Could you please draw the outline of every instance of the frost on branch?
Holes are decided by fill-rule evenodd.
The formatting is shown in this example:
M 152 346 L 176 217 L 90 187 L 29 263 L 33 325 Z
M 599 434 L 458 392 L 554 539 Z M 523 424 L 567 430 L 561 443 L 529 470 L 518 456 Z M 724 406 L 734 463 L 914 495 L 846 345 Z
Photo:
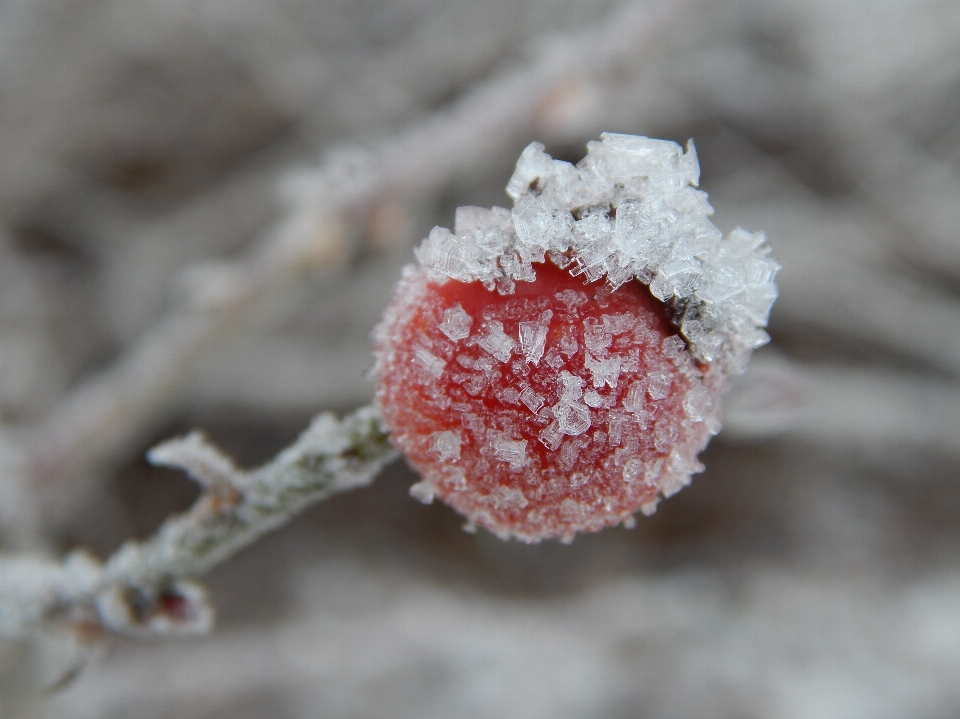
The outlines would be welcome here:
M 128 542 L 104 563 L 86 553 L 74 552 L 61 562 L 29 557 L 0 557 L 0 636 L 23 636 L 44 623 L 84 626 L 127 634 L 164 634 L 203 633 L 212 625 L 213 613 L 202 586 L 192 580 L 264 533 L 284 523 L 303 508 L 330 495 L 368 484 L 396 455 L 377 411 L 367 406 L 338 421 L 332 414 L 320 414 L 294 444 L 257 470 L 244 471 L 197 433 L 161 444 L 147 455 L 153 463 L 186 470 L 204 490 L 188 513 L 168 519 L 152 537 L 143 542 Z

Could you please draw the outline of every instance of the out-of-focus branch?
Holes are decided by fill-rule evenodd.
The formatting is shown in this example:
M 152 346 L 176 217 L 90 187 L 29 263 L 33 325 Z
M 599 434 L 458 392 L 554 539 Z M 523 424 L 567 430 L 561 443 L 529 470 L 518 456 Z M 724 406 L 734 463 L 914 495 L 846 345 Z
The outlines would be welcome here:
M 460 100 L 371 152 L 341 152 L 317 172 L 304 174 L 288 185 L 293 205 L 287 217 L 244 261 L 201 268 L 193 304 L 169 315 L 101 375 L 76 388 L 34 432 L 28 447 L 28 472 L 42 492 L 48 513 L 62 514 L 82 496 L 99 467 L 128 450 L 151 425 L 177 405 L 193 367 L 204 351 L 220 342 L 256 304 L 294 280 L 303 268 L 329 266 L 344 256 L 348 219 L 363 214 L 357 212 L 391 191 L 408 194 L 442 186 L 451 176 L 511 141 L 539 120 L 551 96 L 579 77 L 609 75 L 624 61 L 649 51 L 668 24 L 680 17 L 684 2 L 664 2 L 653 6 L 629 3 L 598 26 L 579 35 L 534 43 L 529 60 L 478 86 Z
M 923 268 L 957 279 L 960 275 L 960 179 L 949 164 L 931 155 L 905 133 L 895 128 L 876 111 L 846 94 L 831 88 L 829 78 L 818 78 L 781 68 L 739 48 L 727 48 L 704 56 L 696 70 L 680 69 L 681 80 L 700 101 L 707 101 L 729 118 L 782 138 L 791 136 L 799 144 L 807 143 L 811 125 L 824 131 L 832 145 L 833 161 L 841 168 L 859 195 L 897 226 L 900 242 L 891 244 L 901 258 Z
M 725 403 L 723 440 L 763 439 L 783 435 L 818 445 L 862 449 L 891 448 L 915 448 L 954 458 L 960 446 L 960 384 L 950 381 L 906 376 L 898 372 L 847 367 L 813 367 L 759 356 L 746 374 L 738 378 Z
M 753 221 L 766 221 L 771 234 L 783 238 L 778 258 L 787 269 L 777 277 L 783 294 L 775 312 L 780 321 L 795 327 L 817 327 L 866 346 L 884 348 L 955 376 L 960 375 L 960 300 L 933 283 L 919 281 L 879 246 L 890 232 L 877 217 L 860 213 L 816 210 L 813 202 L 773 203 L 751 214 Z
M 960 193 L 960 180 L 948 165 L 931 156 L 908 137 L 877 120 L 871 112 L 834 98 L 829 104 L 830 118 L 828 125 L 834 134 L 841 159 L 857 181 L 857 188 L 878 210 L 892 219 L 899 227 L 902 241 L 894 247 L 901 256 L 915 264 L 955 279 L 960 277 Z
M 333 212 L 321 223 L 323 213 L 315 209 L 316 215 L 294 215 L 243 262 L 196 268 L 193 274 L 195 290 L 186 305 L 163 320 L 105 372 L 75 389 L 29 438 L 30 475 L 54 511 L 61 511 L 82 495 L 86 479 L 99 463 L 112 459 L 138 439 L 144 430 L 178 403 L 183 385 L 201 354 L 230 334 L 256 304 L 295 278 L 307 267 L 335 263 L 342 254 L 345 231 Z
M 367 406 L 339 421 L 331 414 L 319 415 L 297 441 L 267 464 L 249 473 L 236 468 L 230 459 L 196 433 L 161 444 L 148 454 L 153 463 L 184 469 L 200 483 L 204 491 L 188 513 L 168 519 L 151 538 L 143 542 L 128 542 L 103 564 L 84 552 L 73 552 L 62 563 L 28 556 L 0 557 L 0 636 L 25 636 L 42 624 L 64 624 L 69 627 L 125 633 L 196 633 L 208 630 L 213 616 L 203 588 L 191 580 L 316 501 L 369 483 L 397 454 L 388 441 L 388 433 L 376 410 Z
M 19 551 L 38 551 L 43 547 L 44 542 L 36 495 L 25 481 L 21 449 L 9 435 L 6 428 L 0 425 L 0 527 L 3 531 L 4 545 Z

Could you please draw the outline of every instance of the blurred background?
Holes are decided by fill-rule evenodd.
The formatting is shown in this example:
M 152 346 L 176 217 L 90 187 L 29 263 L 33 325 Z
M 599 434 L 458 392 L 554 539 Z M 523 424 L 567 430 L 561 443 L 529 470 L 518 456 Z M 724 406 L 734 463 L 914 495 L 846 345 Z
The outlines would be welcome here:
M 186 640 L 114 640 L 101 647 L 68 686 L 26 709 L 22 686 L 54 682 L 73 666 L 50 660 L 47 677 L 25 677 L 22 646 L 0 645 L 0 684 L 6 714 L 69 719 L 437 718 L 788 719 L 960 717 L 960 52 L 960 3 L 952 0 L 665 0 L 622 4 L 611 0 L 1 0 L 0 21 L 0 531 L 4 550 L 61 552 L 82 545 L 105 557 L 127 538 L 148 536 L 170 514 L 187 508 L 198 492 L 184 475 L 146 465 L 142 454 L 157 441 L 199 427 L 248 467 L 264 461 L 292 440 L 319 410 L 347 411 L 371 400 L 369 334 L 414 246 L 437 224 L 451 226 L 456 205 L 508 205 L 503 188 L 522 147 L 540 139 L 552 155 L 575 162 L 603 130 L 695 142 L 719 227 L 766 230 L 783 268 L 767 346 L 728 396 L 725 428 L 702 456 L 708 470 L 633 530 L 612 529 L 563 545 L 526 546 L 460 530 L 461 520 L 444 505 L 420 506 L 405 493 L 416 477 L 400 462 L 369 487 L 325 501 L 221 566 L 206 578 L 220 617 L 210 637 Z

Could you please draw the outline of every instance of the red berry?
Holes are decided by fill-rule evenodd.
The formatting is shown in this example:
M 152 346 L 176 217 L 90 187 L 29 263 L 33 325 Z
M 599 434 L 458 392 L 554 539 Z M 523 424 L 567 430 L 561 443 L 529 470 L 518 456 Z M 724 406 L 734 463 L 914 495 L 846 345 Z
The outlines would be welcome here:
M 632 521 L 634 512 L 653 513 L 659 496 L 671 496 L 702 468 L 696 456 L 720 426 L 715 415 L 726 374 L 742 371 L 752 350 L 769 339 L 763 329 L 777 290 L 772 280 L 779 266 L 770 257 L 764 234 L 737 229 L 724 238 L 707 217 L 712 213 L 705 194 L 695 189 L 700 170 L 691 144 L 685 154 L 676 143 L 605 133 L 577 166 L 550 158 L 536 142 L 526 148 L 507 187 L 514 209 L 459 207 L 453 232 L 436 227 L 416 252 L 420 267 L 407 267 L 375 336 L 376 401 L 391 432 L 391 439 L 423 478 L 410 492 L 426 502 L 436 495 L 478 524 L 501 536 L 536 542 L 550 537 L 570 541 L 576 533 Z
M 595 531 L 630 519 L 638 509 L 652 513 L 659 493 L 671 495 L 703 468 L 695 458 L 715 428 L 711 413 L 720 391 L 712 374 L 696 364 L 663 308 L 639 282 L 631 282 L 612 292 L 598 284 L 589 286 L 549 263 L 536 265 L 536 281 L 517 283 L 514 295 L 500 296 L 478 282 L 432 281 L 422 269 L 407 272 L 377 334 L 377 401 L 392 433 L 392 440 L 423 478 L 413 492 L 424 500 L 436 495 L 475 522 L 497 534 L 534 542 L 548 538 L 571 539 L 577 531 Z

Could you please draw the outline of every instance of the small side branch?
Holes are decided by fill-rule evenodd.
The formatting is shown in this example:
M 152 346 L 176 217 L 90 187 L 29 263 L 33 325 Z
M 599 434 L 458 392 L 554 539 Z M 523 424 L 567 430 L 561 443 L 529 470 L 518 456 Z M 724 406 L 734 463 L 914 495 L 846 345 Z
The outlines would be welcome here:
M 74 552 L 61 562 L 18 556 L 0 557 L 0 636 L 24 636 L 44 624 L 62 624 L 75 629 L 102 630 L 128 634 L 203 633 L 211 626 L 213 615 L 203 587 L 192 580 L 270 530 L 280 526 L 304 508 L 331 495 L 368 484 L 397 454 L 388 441 L 388 432 L 374 407 L 363 407 L 340 421 L 329 413 L 318 416 L 296 442 L 264 466 L 249 472 L 238 469 L 232 461 L 198 433 L 163 443 L 148 454 L 152 463 L 184 469 L 201 484 L 204 493 L 187 513 L 168 519 L 152 537 L 143 542 L 128 542 L 103 564 L 85 552 Z

